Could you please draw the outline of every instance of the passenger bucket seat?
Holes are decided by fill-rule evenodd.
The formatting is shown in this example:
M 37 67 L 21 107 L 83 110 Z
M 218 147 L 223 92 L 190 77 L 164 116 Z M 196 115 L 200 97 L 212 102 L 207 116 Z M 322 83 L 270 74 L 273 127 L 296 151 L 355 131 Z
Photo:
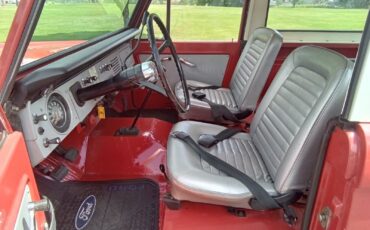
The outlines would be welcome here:
M 248 41 L 240 57 L 230 83 L 230 88 L 224 88 L 212 86 L 208 84 L 192 80 L 187 81 L 189 88 L 189 94 L 191 97 L 191 106 L 189 111 L 179 115 L 184 119 L 192 119 L 206 121 L 215 121 L 210 105 L 205 101 L 196 99 L 191 95 L 196 91 L 205 94 L 206 99 L 213 103 L 224 106 L 234 114 L 241 113 L 248 111 L 253 111 L 256 107 L 257 101 L 263 88 L 283 42 L 282 35 L 275 30 L 267 28 L 257 28 Z M 184 103 L 184 96 L 181 81 L 175 85 L 176 96 Z
M 228 139 L 224 140 L 205 150 L 246 174 L 259 184 L 272 196 L 285 194 L 293 190 L 304 190 L 309 187 L 312 174 L 317 159 L 322 138 L 329 120 L 340 115 L 343 106 L 350 80 L 353 64 L 349 59 L 333 51 L 313 46 L 305 46 L 295 50 L 287 57 L 268 90 L 257 110 L 251 125 L 250 133 L 239 133 Z M 249 189 L 235 178 L 228 176 L 211 166 L 183 141 L 171 135 L 168 140 L 167 163 L 169 180 L 171 185 L 171 194 L 175 199 L 221 205 L 231 207 L 250 208 L 249 200 L 253 197 Z M 196 142 L 202 134 L 217 134 L 226 127 L 193 121 L 183 121 L 178 123 L 173 127 L 172 132 L 185 132 Z

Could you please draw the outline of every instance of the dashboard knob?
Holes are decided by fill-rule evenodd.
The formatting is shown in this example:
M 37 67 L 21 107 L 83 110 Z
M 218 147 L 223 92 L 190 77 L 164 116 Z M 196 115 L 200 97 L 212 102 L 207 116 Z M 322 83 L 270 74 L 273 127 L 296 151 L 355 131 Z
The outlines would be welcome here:
M 41 121 L 46 121 L 48 118 L 46 114 L 36 115 L 38 114 L 33 114 L 33 120 L 34 124 L 38 124 L 40 120 Z
M 96 76 L 90 76 L 92 77 L 88 77 L 81 80 L 83 85 L 91 84 L 92 83 L 98 80 L 98 77 Z
M 43 139 L 43 143 L 44 147 L 48 148 L 46 147 L 48 147 L 52 144 L 59 144 L 61 141 L 59 137 L 51 139 L 45 138 Z

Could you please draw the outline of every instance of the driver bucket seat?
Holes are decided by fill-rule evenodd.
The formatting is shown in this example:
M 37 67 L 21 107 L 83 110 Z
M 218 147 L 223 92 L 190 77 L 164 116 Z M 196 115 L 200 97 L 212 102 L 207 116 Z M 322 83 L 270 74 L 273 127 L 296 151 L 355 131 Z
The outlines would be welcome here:
M 340 115 L 350 80 L 353 64 L 350 60 L 340 54 L 327 49 L 311 46 L 305 46 L 295 50 L 287 57 L 268 90 L 257 110 L 251 125 L 250 133 L 241 132 L 208 148 L 203 149 L 231 165 L 246 174 L 259 184 L 272 196 L 285 194 L 289 192 L 298 190 L 303 191 L 309 187 L 314 167 L 316 163 L 322 138 L 329 120 Z M 171 135 L 168 141 L 167 161 L 168 175 L 171 186 L 171 194 L 175 199 L 221 205 L 230 207 L 251 208 L 249 202 L 253 197 L 249 189 L 238 180 L 228 176 L 211 166 L 183 141 Z M 183 121 L 178 123 L 173 127 L 172 132 L 185 132 L 196 142 L 202 134 L 210 134 L 215 135 L 226 128 L 222 126 L 192 121 Z
M 257 28 L 248 41 L 240 57 L 232 78 L 230 84 L 230 88 L 205 89 L 195 90 L 190 88 L 208 87 L 211 85 L 193 80 L 186 81 L 189 88 L 190 101 L 191 107 L 186 113 L 179 114 L 184 119 L 192 119 L 206 121 L 215 121 L 212 115 L 211 108 L 209 104 L 201 100 L 196 99 L 192 95 L 194 91 L 198 91 L 204 94 L 207 99 L 212 102 L 224 106 L 234 114 L 248 110 L 252 111 L 256 108 L 257 101 L 268 77 L 274 62 L 281 47 L 283 40 L 282 35 L 275 30 L 267 28 Z M 180 102 L 184 103 L 184 95 L 181 81 L 175 85 L 175 93 Z

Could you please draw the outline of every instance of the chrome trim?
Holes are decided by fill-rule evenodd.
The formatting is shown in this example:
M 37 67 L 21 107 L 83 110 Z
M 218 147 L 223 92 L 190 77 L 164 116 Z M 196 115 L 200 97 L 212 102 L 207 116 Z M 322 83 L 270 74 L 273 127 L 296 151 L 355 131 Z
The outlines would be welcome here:
M 189 67 L 194 68 L 197 66 L 195 64 L 188 61 L 183 58 L 179 58 L 179 61 L 183 64 Z

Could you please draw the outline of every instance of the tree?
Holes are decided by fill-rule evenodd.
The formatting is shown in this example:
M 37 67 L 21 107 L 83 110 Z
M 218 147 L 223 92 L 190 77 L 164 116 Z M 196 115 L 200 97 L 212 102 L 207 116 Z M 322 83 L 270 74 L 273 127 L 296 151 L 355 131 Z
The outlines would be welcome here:
M 300 1 L 298 0 L 292 0 L 293 9 L 294 7 L 295 9 L 296 4 Z

